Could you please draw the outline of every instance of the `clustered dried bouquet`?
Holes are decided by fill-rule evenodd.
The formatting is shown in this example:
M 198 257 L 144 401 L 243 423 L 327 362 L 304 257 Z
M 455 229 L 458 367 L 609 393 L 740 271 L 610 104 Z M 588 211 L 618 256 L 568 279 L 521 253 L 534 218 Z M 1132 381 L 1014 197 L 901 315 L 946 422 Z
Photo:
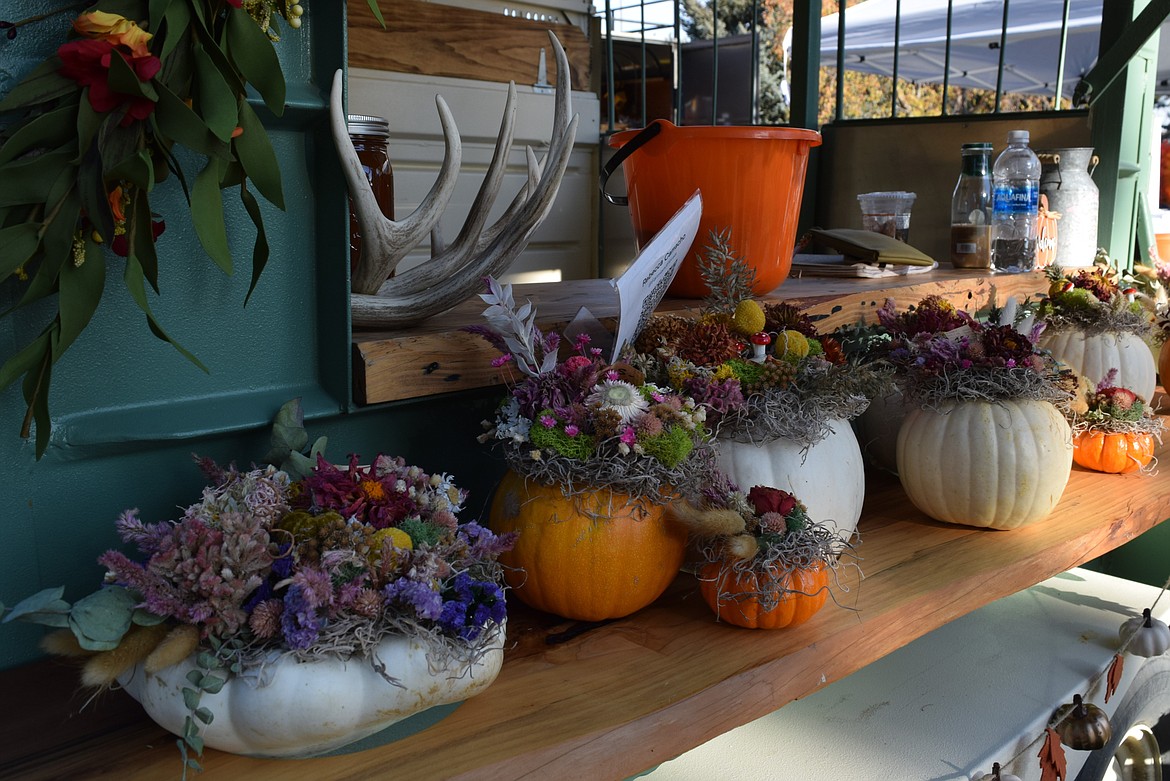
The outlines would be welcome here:
M 811 318 L 792 304 L 772 303 L 762 306 L 750 296 L 751 273 L 714 274 L 711 269 L 723 269 L 728 250 L 726 235 L 715 234 L 701 266 L 712 292 L 700 317 L 662 316 L 653 319 L 636 339 L 630 361 L 653 380 L 690 396 L 707 409 L 708 423 L 723 438 L 758 443 L 783 438 L 811 446 L 830 434 L 830 421 L 854 418 L 865 409 L 873 379 L 870 372 L 849 366 L 837 339 L 819 334 Z
M 560 361 L 561 336 L 554 332 L 542 333 L 535 325 L 535 312 L 529 302 L 517 308 L 509 286 L 488 278 L 489 292 L 480 296 L 490 305 L 484 314 L 488 325 L 469 327 L 502 352 L 492 365 L 520 374 L 509 379 L 510 391 L 480 440 L 499 444 L 511 469 L 547 485 L 560 485 L 569 495 L 604 487 L 661 503 L 668 502 L 676 487 L 700 482 L 711 467 L 713 456 L 704 422 L 707 412 L 691 398 L 648 381 L 640 370 L 625 362 L 609 363 L 584 334 L 573 340 L 568 357 Z
M 933 407 L 947 400 L 975 400 L 1028 399 L 1051 402 L 1066 409 L 1076 383 L 1072 373 L 1064 369 L 1045 351 L 1035 345 L 1044 324 L 1036 324 L 1026 336 L 1011 325 L 984 324 L 973 320 L 962 326 L 940 333 L 921 332 L 911 338 L 902 339 L 890 350 L 889 358 L 900 370 L 905 380 L 905 392 L 921 405 Z
M 697 541 L 702 559 L 699 572 L 700 589 L 719 619 L 754 628 L 778 628 L 800 624 L 822 607 L 829 596 L 829 575 L 840 567 L 839 559 L 853 547 L 825 524 L 812 522 L 803 503 L 789 492 L 766 486 L 754 486 L 746 493 L 722 475 L 701 490 L 690 502 L 676 504 L 676 514 Z
M 1145 400 L 1131 390 L 1116 385 L 1117 369 L 1111 369 L 1095 387 L 1083 379 L 1067 414 L 1073 432 L 1074 460 L 1082 466 L 1104 472 L 1123 473 L 1145 470 L 1154 461 L 1153 454 L 1155 439 L 1160 443 L 1163 424 Z
M 137 549 L 134 555 L 112 549 L 98 559 L 107 570 L 104 588 L 70 605 L 59 588 L 47 589 L 14 606 L 4 620 L 22 619 L 61 628 L 46 637 L 45 648 L 53 653 L 87 656 L 82 681 L 89 686 L 108 686 L 141 662 L 147 674 L 164 670 L 198 652 L 203 674 L 192 679 L 192 713 L 183 732 L 188 746 L 201 753 L 197 721 L 210 725 L 212 713 L 197 706 L 199 692 L 216 693 L 232 675 L 261 676 L 274 661 L 288 655 L 303 660 L 359 658 L 379 669 L 371 651 L 388 635 L 417 637 L 436 660 L 473 660 L 498 634 L 506 616 L 499 555 L 511 547 L 514 536 L 498 536 L 475 522 L 462 523 L 456 518 L 466 497 L 448 474 L 430 474 L 397 458 L 381 456 L 365 467 L 352 455 L 346 467 L 334 466 L 318 454 L 316 466 L 299 481 L 273 466 L 242 471 L 203 460 L 199 464 L 210 481 L 201 498 L 175 520 L 146 524 L 135 509 L 124 512 L 115 525 L 123 541 Z M 394 685 L 393 671 L 379 673 Z
M 1075 329 L 1090 334 L 1109 332 L 1131 333 L 1143 338 L 1150 336 L 1152 325 L 1151 314 L 1136 297 L 1138 292 L 1136 287 L 1121 287 L 1114 273 L 1102 267 L 1085 268 L 1072 275 L 1056 265 L 1045 270 L 1050 283 L 1048 295 L 1040 301 L 1036 316 L 1045 320 L 1052 331 Z

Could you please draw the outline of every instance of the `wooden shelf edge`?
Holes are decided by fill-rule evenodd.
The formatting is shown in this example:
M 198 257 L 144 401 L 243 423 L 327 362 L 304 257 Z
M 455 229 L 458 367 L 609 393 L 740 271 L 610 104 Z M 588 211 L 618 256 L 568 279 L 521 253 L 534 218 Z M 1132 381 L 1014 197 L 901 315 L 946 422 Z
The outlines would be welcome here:
M 360 404 L 382 403 L 500 385 L 504 379 L 489 363 L 498 353 L 480 338 L 461 329 L 482 323 L 483 303 L 475 297 L 413 329 L 353 333 L 355 401 Z M 1048 283 L 1042 272 L 994 276 L 981 270 L 942 270 L 891 278 L 870 279 L 794 278 L 787 281 L 763 301 L 787 301 L 801 307 L 817 319 L 820 330 L 829 331 L 863 319 L 873 323 L 876 311 L 891 297 L 901 310 L 929 295 L 939 295 L 961 308 L 972 310 L 986 306 L 994 294 L 999 302 L 1010 296 L 1026 297 L 1047 291 Z M 515 300 L 531 300 L 536 305 L 542 329 L 559 328 L 572 319 L 582 305 L 612 328 L 618 304 L 608 279 L 514 285 Z M 667 298 L 658 308 L 658 312 L 697 312 L 702 302 Z

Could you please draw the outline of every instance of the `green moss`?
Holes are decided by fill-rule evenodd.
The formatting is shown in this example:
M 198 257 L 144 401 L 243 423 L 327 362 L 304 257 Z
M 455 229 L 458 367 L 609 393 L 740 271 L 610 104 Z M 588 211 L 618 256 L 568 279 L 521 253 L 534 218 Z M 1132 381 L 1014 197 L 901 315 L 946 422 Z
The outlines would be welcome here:
M 413 545 L 417 548 L 420 544 L 435 545 L 444 534 L 444 530 L 432 523 L 418 519 L 408 519 L 399 524 L 399 528 L 410 537 Z
M 693 442 L 689 433 L 680 426 L 672 426 L 661 434 L 648 438 L 641 443 L 647 454 L 661 462 L 669 468 L 673 468 L 679 465 L 690 453 L 693 448 Z
M 732 359 L 728 364 L 735 376 L 743 385 L 751 385 L 760 382 L 764 369 L 764 364 L 747 361 L 740 359 Z
M 825 352 L 823 346 L 819 340 L 814 338 L 809 338 L 808 341 L 809 348 L 808 353 L 808 357 L 821 355 Z
M 795 532 L 805 529 L 809 523 L 809 516 L 799 505 L 789 512 L 785 519 L 787 528 L 789 532 Z
M 529 429 L 529 438 L 534 445 L 541 449 L 549 449 L 566 457 L 579 460 L 586 460 L 593 454 L 595 447 L 594 437 L 581 434 L 571 437 L 559 426 L 547 428 L 538 422 Z

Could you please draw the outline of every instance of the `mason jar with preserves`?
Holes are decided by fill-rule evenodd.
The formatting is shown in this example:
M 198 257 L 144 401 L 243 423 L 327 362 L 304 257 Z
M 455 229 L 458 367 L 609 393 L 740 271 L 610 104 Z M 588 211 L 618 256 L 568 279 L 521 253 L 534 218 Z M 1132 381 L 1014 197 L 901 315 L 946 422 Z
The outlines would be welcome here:
M 385 118 L 369 115 L 349 114 L 347 118 L 350 138 L 383 215 L 391 220 L 394 216 L 393 172 L 388 153 L 389 123 Z M 350 209 L 350 274 L 355 272 L 360 255 L 362 239 L 358 222 L 355 215 L 351 198 L 349 203 Z

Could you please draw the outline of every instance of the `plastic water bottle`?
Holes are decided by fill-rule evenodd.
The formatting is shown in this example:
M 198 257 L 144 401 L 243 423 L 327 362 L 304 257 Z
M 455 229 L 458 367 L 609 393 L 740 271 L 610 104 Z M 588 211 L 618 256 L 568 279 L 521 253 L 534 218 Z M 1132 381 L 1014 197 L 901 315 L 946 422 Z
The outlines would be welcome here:
M 1039 187 L 1041 165 L 1037 156 L 1028 146 L 1030 138 L 1028 130 L 1013 130 L 1008 133 L 1008 147 L 997 157 L 993 170 L 992 265 L 994 272 L 1015 273 L 1031 271 L 1035 265 L 1038 230 Z

